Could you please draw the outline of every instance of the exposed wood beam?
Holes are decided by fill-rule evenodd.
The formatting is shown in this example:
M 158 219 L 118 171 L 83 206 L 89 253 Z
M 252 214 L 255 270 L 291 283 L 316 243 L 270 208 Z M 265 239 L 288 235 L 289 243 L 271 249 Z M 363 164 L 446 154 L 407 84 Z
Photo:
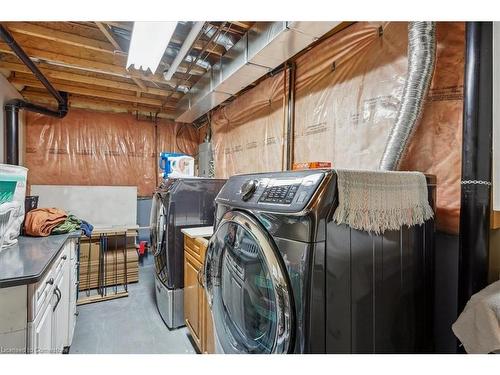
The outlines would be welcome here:
M 246 30 L 250 28 L 252 23 L 253 22 L 236 21 L 229 21 L 230 23 L 242 28 Z
M 118 89 L 123 90 L 136 91 L 137 87 L 133 84 L 113 80 L 94 77 L 86 75 L 78 74 L 62 71 L 42 69 L 45 76 L 49 78 L 69 81 L 87 84 Z M 3 69 L 15 72 L 22 73 L 31 74 L 31 71 L 23 64 L 5 62 L 0 60 L 0 69 Z M 153 88 L 145 87 L 145 90 L 139 90 L 138 92 L 162 96 L 168 96 L 172 90 L 167 90 L 159 88 Z
M 137 111 L 141 114 L 148 115 L 151 113 L 157 113 L 159 109 L 145 106 L 134 106 L 130 104 L 99 100 L 75 95 L 70 95 L 69 103 L 71 108 L 79 108 L 105 112 L 117 112 L 122 113 L 126 112 L 133 113 Z M 26 90 L 21 93 L 26 99 L 41 104 L 56 105 L 55 100 L 49 95 L 45 93 Z M 165 118 L 174 119 L 175 115 L 174 109 L 163 111 L 158 113 L 158 117 Z
M 103 34 L 114 47 L 118 50 L 124 53 L 123 48 L 122 48 L 106 25 L 100 22 L 94 22 Z M 133 77 L 132 79 L 137 86 L 141 89 L 144 90 L 146 87 L 144 83 L 137 78 Z M 140 92 L 137 92 L 137 96 L 140 96 Z
M 218 56 L 222 56 L 226 52 L 224 48 L 218 44 L 207 49 L 207 52 Z M 105 21 L 105 24 L 124 29 L 131 32 L 133 28 L 132 24 L 131 26 L 119 22 L 115 22 Z M 184 40 L 182 36 L 175 32 L 171 39 L 171 43 L 178 45 L 182 45 Z M 202 50 L 204 47 L 204 42 L 200 40 L 193 43 L 193 49 L 198 50 Z
M 123 49 L 115 39 L 111 33 L 107 26 L 100 22 L 95 22 L 96 25 L 103 34 L 114 47 L 115 49 L 120 51 L 123 52 Z
M 76 57 L 64 55 L 57 53 L 48 51 L 44 51 L 33 48 L 24 48 L 25 52 L 33 59 L 42 60 L 50 64 L 56 65 L 98 73 L 107 74 L 129 79 L 136 78 L 147 80 L 160 83 L 165 83 L 164 79 L 159 75 L 145 75 L 135 70 L 128 71 L 123 67 L 116 65 L 83 59 Z M 7 44 L 0 42 L 0 52 L 15 55 L 13 51 L 9 48 Z
M 208 52 L 215 55 L 220 56 L 224 55 L 226 51 L 223 46 L 217 45 L 213 45 L 206 49 L 206 52 Z M 199 51 L 204 49 L 206 43 L 203 39 L 199 39 L 192 44 L 192 48 Z M 182 46 L 183 40 L 175 38 L 174 37 L 171 41 L 171 42 Z
M 37 37 L 78 47 L 94 50 L 100 52 L 111 54 L 115 53 L 115 50 L 112 44 L 102 41 L 85 37 L 78 35 L 56 30 L 41 26 L 23 22 L 6 22 L 4 24 L 10 31 L 25 35 Z
M 106 78 L 100 78 L 83 74 L 77 74 L 79 70 L 64 71 L 55 69 L 55 67 L 45 64 L 38 64 L 39 67 L 48 78 L 67 80 L 76 82 L 89 84 L 113 88 L 135 91 L 138 89 L 133 84 Z M 26 73 L 31 74 L 31 71 L 23 64 L 7 61 L 0 60 L 0 69 L 22 73 Z M 164 96 L 168 95 L 173 88 L 145 87 L 145 90 L 141 89 L 141 93 Z M 172 82 L 178 82 L 175 78 Z M 111 78 L 115 76 L 107 76 Z M 162 83 L 165 84 L 164 80 Z
M 65 84 L 54 81 L 51 82 L 56 89 L 70 93 L 86 96 L 97 97 L 112 100 L 122 101 L 134 103 L 138 103 L 155 107 L 161 107 L 162 101 L 158 99 L 139 97 L 139 98 L 135 95 L 129 95 L 112 92 L 93 89 Z M 38 80 L 13 77 L 9 81 L 14 85 L 20 85 L 38 88 L 45 88 Z M 169 102 L 169 104 L 175 105 L 175 100 Z
M 199 21 L 194 23 L 191 29 L 185 39 L 182 45 L 172 63 L 171 63 L 165 76 L 165 79 L 168 80 L 172 79 L 174 74 L 177 70 L 179 66 L 184 60 L 186 56 L 192 49 L 192 45 L 197 41 L 202 30 L 204 26 L 204 21 Z
M 142 91 L 146 90 L 146 86 L 145 85 L 140 79 L 133 77 L 132 76 L 132 80 Z M 137 90 L 137 92 L 139 95 L 141 91 L 139 90 Z
M 137 70 L 128 70 L 123 66 L 93 60 L 83 59 L 78 57 L 66 55 L 55 52 L 29 47 L 23 46 L 23 48 L 30 58 L 35 59 L 42 60 L 50 64 L 99 73 L 108 74 L 130 79 L 135 78 L 158 83 L 165 84 L 165 81 L 161 74 L 146 74 Z M 15 55 L 15 54 L 6 43 L 0 41 L 0 52 Z M 206 71 L 198 67 L 196 67 L 190 72 L 196 75 L 204 73 Z M 186 63 L 181 64 L 181 68 L 186 67 Z
M 240 30 L 233 27 L 229 26 L 222 26 L 222 24 L 220 28 L 223 32 L 227 32 L 233 34 L 239 35 L 240 37 L 245 34 L 246 31 Z M 217 26 L 216 22 L 209 22 L 209 24 L 215 27 L 217 27 Z

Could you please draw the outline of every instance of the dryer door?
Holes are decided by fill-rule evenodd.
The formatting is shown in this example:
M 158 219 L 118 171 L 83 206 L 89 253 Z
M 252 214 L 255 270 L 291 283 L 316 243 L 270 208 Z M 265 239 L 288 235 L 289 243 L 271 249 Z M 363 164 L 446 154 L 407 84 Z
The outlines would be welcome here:
M 166 285 L 167 279 L 167 267 L 165 246 L 167 242 L 167 230 L 166 232 L 167 216 L 168 212 L 162 201 L 160 194 L 155 194 L 153 201 L 151 215 L 151 226 L 150 230 L 151 236 L 151 249 L 155 259 L 155 270 L 159 279 Z
M 287 353 L 292 347 L 293 300 L 287 274 L 273 240 L 262 225 L 250 215 L 236 211 L 232 211 L 225 214 L 209 244 L 205 261 L 204 278 L 207 295 L 212 312 L 216 337 L 221 351 L 225 353 Z

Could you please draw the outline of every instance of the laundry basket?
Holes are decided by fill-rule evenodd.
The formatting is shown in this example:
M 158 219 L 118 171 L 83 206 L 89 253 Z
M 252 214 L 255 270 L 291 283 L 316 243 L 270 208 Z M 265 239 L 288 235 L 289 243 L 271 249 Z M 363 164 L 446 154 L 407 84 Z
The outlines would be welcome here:
M 28 169 L 21 166 L 10 165 L 6 164 L 0 164 L 0 215 L 4 214 L 0 219 L 0 234 L 1 238 L 0 241 L 3 247 L 17 243 L 16 239 L 19 235 L 22 224 L 24 220 L 24 205 L 26 190 L 27 175 Z

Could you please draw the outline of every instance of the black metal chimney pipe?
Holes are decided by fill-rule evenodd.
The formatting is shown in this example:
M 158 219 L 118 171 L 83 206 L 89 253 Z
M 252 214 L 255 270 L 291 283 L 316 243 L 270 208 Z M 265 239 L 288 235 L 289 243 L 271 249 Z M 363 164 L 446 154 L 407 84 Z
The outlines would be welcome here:
M 0 36 L 9 46 L 14 52 L 43 84 L 56 100 L 59 108 L 55 109 L 48 108 L 18 99 L 12 100 L 6 103 L 4 107 L 6 116 L 6 135 L 5 139 L 6 145 L 6 160 L 7 164 L 19 165 L 19 148 L 18 144 L 19 138 L 18 132 L 19 124 L 19 110 L 22 109 L 54 117 L 62 118 L 68 113 L 68 98 L 67 93 L 57 91 L 24 51 L 17 43 L 7 29 L 0 25 Z
M 288 80 L 287 105 L 287 115 L 286 120 L 287 124 L 286 155 L 286 170 L 293 170 L 294 146 L 294 142 L 295 116 L 294 118 L 295 110 L 295 90 L 296 70 L 296 66 L 295 62 L 290 62 L 292 63 L 287 64 Z
M 459 256 L 459 271 L 458 314 L 462 311 L 470 297 L 487 285 L 488 277 L 488 262 L 490 219 L 491 161 L 492 119 L 492 97 L 493 93 L 492 82 L 492 22 L 466 22 L 466 31 L 463 125 L 462 165 L 461 198 Z

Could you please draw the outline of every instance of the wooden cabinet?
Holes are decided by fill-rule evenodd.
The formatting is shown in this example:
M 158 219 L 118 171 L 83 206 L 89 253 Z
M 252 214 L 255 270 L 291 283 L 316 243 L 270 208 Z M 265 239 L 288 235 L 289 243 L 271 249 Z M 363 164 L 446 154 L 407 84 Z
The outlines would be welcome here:
M 185 250 L 184 273 L 184 283 L 185 287 L 184 292 L 184 313 L 186 324 L 190 331 L 193 339 L 197 345 L 199 349 L 202 347 L 201 336 L 201 315 L 200 311 L 203 289 L 199 283 L 200 263 L 197 261 Z
M 199 351 L 203 353 L 215 353 L 212 318 L 202 283 L 202 275 L 206 249 L 208 241 L 202 238 L 192 238 L 186 235 L 184 242 L 184 312 L 186 324 Z

